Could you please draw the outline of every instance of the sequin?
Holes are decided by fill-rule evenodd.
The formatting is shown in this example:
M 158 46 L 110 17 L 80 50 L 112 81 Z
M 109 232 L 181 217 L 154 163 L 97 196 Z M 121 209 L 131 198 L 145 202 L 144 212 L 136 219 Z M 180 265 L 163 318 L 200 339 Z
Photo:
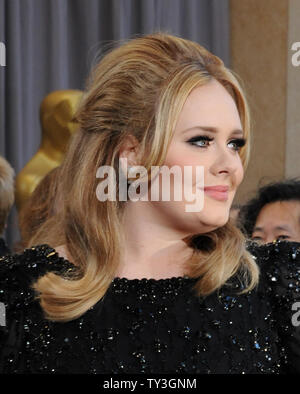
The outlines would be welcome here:
M 224 286 L 216 292 L 206 297 L 197 297 L 192 289 L 198 278 L 180 277 L 159 280 L 115 278 L 104 298 L 78 319 L 65 323 L 46 321 L 30 284 L 46 272 L 52 271 L 67 277 L 76 273 L 75 266 L 60 257 L 49 245 L 41 245 L 28 249 L 22 255 L 0 258 L 0 299 L 7 307 L 7 327 L 0 327 L 0 372 L 45 373 L 51 374 L 62 373 L 142 373 L 191 373 L 195 374 L 226 373 L 279 373 L 291 370 L 300 372 L 300 363 L 295 357 L 290 344 L 297 339 L 300 344 L 299 334 L 291 323 L 291 304 L 299 298 L 300 270 L 300 245 L 296 243 L 279 242 L 259 247 L 251 243 L 247 246 L 262 270 L 259 287 L 246 294 L 238 294 L 242 287 L 237 275 L 229 280 L 230 286 Z

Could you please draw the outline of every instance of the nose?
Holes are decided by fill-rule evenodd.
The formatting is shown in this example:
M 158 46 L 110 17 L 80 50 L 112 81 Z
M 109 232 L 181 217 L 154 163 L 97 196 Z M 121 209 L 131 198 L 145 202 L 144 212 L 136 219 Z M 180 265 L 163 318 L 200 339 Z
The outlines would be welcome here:
M 266 235 L 263 238 L 263 243 L 266 244 L 276 241 L 276 235 L 271 231 L 264 234 Z
M 264 239 L 263 242 L 265 244 L 274 242 L 275 239 L 276 241 L 276 237 L 272 234 L 267 234 Z
M 224 148 L 222 147 L 216 148 L 215 157 L 213 162 L 211 166 L 211 172 L 216 176 L 221 174 L 228 175 L 234 175 L 238 170 L 242 168 L 240 157 L 237 152 L 231 151 L 227 146 Z

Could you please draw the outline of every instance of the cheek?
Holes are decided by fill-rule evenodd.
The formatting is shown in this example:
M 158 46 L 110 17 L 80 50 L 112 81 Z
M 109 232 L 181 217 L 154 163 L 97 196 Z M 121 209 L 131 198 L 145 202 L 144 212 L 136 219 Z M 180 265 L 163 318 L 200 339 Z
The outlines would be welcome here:
M 236 180 L 237 186 L 242 182 L 244 175 L 244 168 L 242 164 L 241 160 L 239 160 L 239 164 L 238 168 L 236 172 Z
M 191 161 L 191 153 L 184 144 L 174 144 L 175 145 L 171 145 L 165 159 L 164 165 L 169 166 L 167 167 L 179 166 L 183 168 L 184 166 L 193 165 L 193 158 Z
M 172 151 L 166 158 L 164 165 L 170 168 L 175 166 L 181 168 L 181 178 L 177 178 L 178 180 L 175 185 L 172 176 L 171 178 L 171 191 L 175 188 L 180 188 L 184 194 L 185 187 L 188 194 L 190 192 L 194 194 L 197 192 L 195 190 L 196 184 L 202 185 L 206 177 L 206 168 L 204 160 L 199 161 L 199 154 L 192 153 L 188 150 L 184 152 L 178 149 Z M 183 194 L 182 193 L 182 199 L 184 200 Z
M 173 146 L 171 145 L 166 157 L 164 164 L 165 165 L 170 168 L 174 166 L 179 166 L 182 170 L 182 174 L 184 174 L 184 167 L 192 168 L 193 176 L 193 180 L 194 178 L 195 170 L 197 166 L 204 167 L 204 173 L 208 167 L 211 160 L 209 155 L 203 151 L 197 150 L 197 148 L 193 149 L 192 150 L 190 146 L 182 144 L 174 144 Z

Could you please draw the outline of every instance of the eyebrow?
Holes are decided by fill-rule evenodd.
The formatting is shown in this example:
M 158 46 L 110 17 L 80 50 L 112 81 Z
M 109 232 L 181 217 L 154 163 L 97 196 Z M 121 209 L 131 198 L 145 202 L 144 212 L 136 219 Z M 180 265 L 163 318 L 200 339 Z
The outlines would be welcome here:
M 181 133 L 185 133 L 195 129 L 199 129 L 203 131 L 207 131 L 209 132 L 216 133 L 220 130 L 218 128 L 207 126 L 199 126 L 198 125 L 190 127 L 186 129 Z M 232 129 L 232 134 L 239 135 L 243 136 L 243 130 L 238 129 L 234 129 L 233 131 Z
M 273 229 L 275 230 L 279 230 L 290 231 L 290 228 L 286 226 L 277 226 Z M 263 232 L 265 230 L 261 227 L 256 227 L 253 229 L 253 233 L 257 231 L 259 232 Z

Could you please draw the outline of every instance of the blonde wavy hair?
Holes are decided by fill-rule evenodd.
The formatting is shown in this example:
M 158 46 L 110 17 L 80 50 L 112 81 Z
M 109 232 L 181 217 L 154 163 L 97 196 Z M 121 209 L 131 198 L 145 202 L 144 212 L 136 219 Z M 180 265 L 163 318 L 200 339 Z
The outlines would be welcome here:
M 247 102 L 239 82 L 233 73 L 225 67 L 222 61 L 197 43 L 163 33 L 157 33 L 133 39 L 110 51 L 92 71 L 82 101 L 75 117 L 78 124 L 78 130 L 73 138 L 60 170 L 59 194 L 63 196 L 62 210 L 58 217 L 48 219 L 31 240 L 31 244 L 47 243 L 52 246 L 64 245 L 80 273 L 70 279 L 51 273 L 44 274 L 34 285 L 47 319 L 58 321 L 68 321 L 79 317 L 104 296 L 114 277 L 119 263 L 122 238 L 120 232 L 122 215 L 126 202 L 122 201 L 98 202 L 95 192 L 99 182 L 96 177 L 98 167 L 105 165 L 113 166 L 117 175 L 119 171 L 119 151 L 128 135 L 132 135 L 138 140 L 144 164 L 150 176 L 151 166 L 162 166 L 180 113 L 187 97 L 194 88 L 205 84 L 214 79 L 220 82 L 233 97 L 238 109 L 247 143 L 239 152 L 245 168 L 249 158 L 250 124 Z M 249 291 L 257 284 L 259 271 L 257 266 L 246 249 L 244 235 L 229 221 L 226 225 L 208 234 L 196 234 L 186 240 L 195 250 L 189 262 L 189 276 L 199 278 L 195 286 L 196 294 L 203 296 L 210 294 L 227 282 L 238 271 L 244 284 L 244 291 Z

